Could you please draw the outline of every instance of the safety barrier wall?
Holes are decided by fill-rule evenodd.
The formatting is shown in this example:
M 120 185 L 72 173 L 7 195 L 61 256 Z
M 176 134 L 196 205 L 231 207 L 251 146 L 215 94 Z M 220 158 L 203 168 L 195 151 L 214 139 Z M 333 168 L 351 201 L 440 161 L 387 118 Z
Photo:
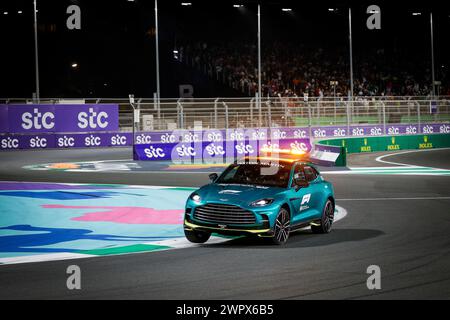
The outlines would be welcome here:
M 420 149 L 443 148 L 450 147 L 450 134 L 433 134 L 423 135 L 395 136 L 369 137 L 361 138 L 347 138 L 320 140 L 315 145 L 315 149 L 327 152 L 339 152 L 339 156 L 335 163 L 336 166 L 346 166 L 346 154 L 370 152 L 391 151 L 410 149 Z

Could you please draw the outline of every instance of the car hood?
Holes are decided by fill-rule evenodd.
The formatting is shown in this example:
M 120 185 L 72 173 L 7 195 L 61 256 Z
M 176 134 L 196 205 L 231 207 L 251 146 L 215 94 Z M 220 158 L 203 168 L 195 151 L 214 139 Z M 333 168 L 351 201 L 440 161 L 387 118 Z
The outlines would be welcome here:
M 278 187 L 267 187 L 251 185 L 229 184 L 209 184 L 199 189 L 197 192 L 203 200 L 204 202 L 209 203 L 216 202 L 227 203 L 242 206 L 247 206 L 254 201 L 265 198 L 274 198 L 279 193 L 284 191 L 285 189 Z

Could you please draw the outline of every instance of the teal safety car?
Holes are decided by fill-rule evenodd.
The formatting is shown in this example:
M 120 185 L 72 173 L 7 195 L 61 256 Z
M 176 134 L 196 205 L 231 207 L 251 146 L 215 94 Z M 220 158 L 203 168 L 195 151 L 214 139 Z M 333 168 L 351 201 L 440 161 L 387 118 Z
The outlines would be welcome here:
M 195 243 L 205 243 L 210 237 L 211 233 L 215 233 L 227 235 L 253 235 L 270 238 L 275 244 L 282 244 L 286 243 L 291 233 L 306 226 L 310 226 L 313 233 L 330 233 L 334 217 L 335 201 L 332 183 L 325 181 L 314 164 L 293 158 L 247 157 L 236 161 L 227 167 L 220 176 L 214 173 L 209 175 L 211 182 L 192 193 L 187 200 L 185 209 L 184 226 L 185 235 L 188 240 Z

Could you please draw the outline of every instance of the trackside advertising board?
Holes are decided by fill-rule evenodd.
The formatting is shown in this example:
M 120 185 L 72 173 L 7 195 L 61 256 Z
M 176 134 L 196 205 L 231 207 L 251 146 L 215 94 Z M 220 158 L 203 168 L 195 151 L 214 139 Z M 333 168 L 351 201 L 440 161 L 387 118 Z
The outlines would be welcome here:
M 18 133 L 22 134 L 33 133 L 68 132 L 74 133 L 79 132 L 106 132 L 119 130 L 118 105 L 103 104 L 83 105 L 0 105 L 0 131 L 3 133 Z
M 208 163 L 221 162 L 228 158 L 239 158 L 245 156 L 258 156 L 262 148 L 288 149 L 306 152 L 311 151 L 311 146 L 309 138 L 303 139 L 260 140 L 250 140 L 248 139 L 240 141 L 202 142 L 156 143 L 135 145 L 134 150 L 134 160 L 148 160 L 152 161 L 169 160 L 173 162 L 179 162 L 190 161 L 198 159 Z

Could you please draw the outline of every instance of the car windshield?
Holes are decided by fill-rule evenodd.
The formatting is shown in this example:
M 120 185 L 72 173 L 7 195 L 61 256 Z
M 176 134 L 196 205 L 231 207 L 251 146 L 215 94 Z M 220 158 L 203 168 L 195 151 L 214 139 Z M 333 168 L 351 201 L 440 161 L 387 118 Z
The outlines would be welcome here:
M 243 163 L 236 163 L 229 166 L 221 175 L 215 183 L 228 184 L 237 184 L 254 185 L 286 188 L 288 185 L 291 168 L 291 164 L 277 163 L 250 163 L 247 162 Z

